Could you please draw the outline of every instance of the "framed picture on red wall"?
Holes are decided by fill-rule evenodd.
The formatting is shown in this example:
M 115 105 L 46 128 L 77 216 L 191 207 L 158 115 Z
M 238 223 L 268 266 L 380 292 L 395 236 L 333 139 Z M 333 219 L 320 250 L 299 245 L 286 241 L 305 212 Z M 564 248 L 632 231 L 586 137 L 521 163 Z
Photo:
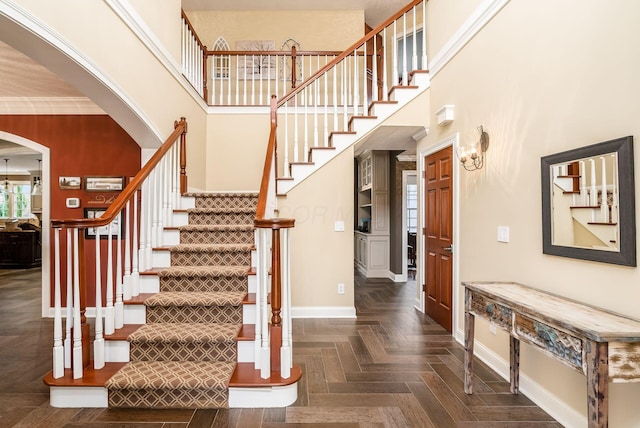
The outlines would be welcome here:
M 81 184 L 82 182 L 81 177 L 61 176 L 59 178 L 59 188 L 63 190 L 70 190 L 81 189 Z
M 123 222 L 121 218 L 123 214 L 121 211 L 121 214 L 114 219 L 112 223 L 98 228 L 101 239 L 106 239 L 110 233 L 114 239 L 119 235 L 122 236 L 124 231 L 122 226 Z M 100 208 L 84 208 L 84 217 L 89 219 L 98 218 L 107 210 L 107 207 L 102 207 Z M 85 231 L 85 238 L 92 239 L 96 239 L 96 228 L 87 228 Z
M 99 176 L 86 176 L 84 180 L 84 187 L 85 191 L 99 192 L 122 191 L 125 185 L 125 177 Z

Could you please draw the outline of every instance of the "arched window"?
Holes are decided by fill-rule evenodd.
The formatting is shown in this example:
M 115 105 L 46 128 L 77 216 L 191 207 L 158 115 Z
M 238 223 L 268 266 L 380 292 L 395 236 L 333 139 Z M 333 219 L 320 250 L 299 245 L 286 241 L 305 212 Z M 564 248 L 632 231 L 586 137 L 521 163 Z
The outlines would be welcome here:
M 213 77 L 216 79 L 223 79 L 228 80 L 230 76 L 230 55 L 215 55 L 213 61 Z M 213 51 L 229 51 L 230 49 L 228 42 L 221 36 L 213 43 Z

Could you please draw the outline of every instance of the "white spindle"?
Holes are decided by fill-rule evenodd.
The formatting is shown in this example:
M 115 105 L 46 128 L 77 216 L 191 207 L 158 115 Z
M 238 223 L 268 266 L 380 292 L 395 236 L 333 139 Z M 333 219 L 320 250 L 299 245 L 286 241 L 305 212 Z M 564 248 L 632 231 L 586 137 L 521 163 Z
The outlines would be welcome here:
M 116 263 L 116 302 L 114 306 L 115 320 L 114 324 L 116 329 L 122 328 L 124 324 L 123 288 L 122 263 L 122 238 L 120 233 L 117 234 Z M 120 212 L 117 217 L 118 230 L 122 227 L 122 212 Z
M 256 280 L 257 284 L 256 288 L 255 323 L 254 356 L 254 369 L 259 370 L 262 366 L 262 362 L 261 358 L 262 352 L 262 325 L 261 321 L 262 307 L 261 303 L 262 301 L 262 290 L 263 272 L 266 268 L 263 264 L 262 253 L 268 249 L 263 247 L 264 243 L 262 237 L 263 229 L 256 229 L 254 233 L 254 239 L 257 244 L 257 254 L 256 267 L 257 271 Z
M 418 69 L 417 44 L 417 37 L 416 14 L 416 6 L 414 6 L 412 10 L 413 12 L 413 32 L 412 55 L 412 71 Z M 409 83 L 408 81 L 407 84 Z
M 74 313 L 73 320 L 73 353 L 72 360 L 73 370 L 73 379 L 83 378 L 82 332 L 81 330 L 80 287 L 79 264 L 79 254 L 78 247 L 79 239 L 78 228 L 73 228 L 73 309 Z
M 303 160 L 304 162 L 308 162 L 309 156 L 309 140 L 308 142 L 309 137 L 308 126 L 309 126 L 308 119 L 308 106 L 304 104 L 303 100 L 304 116 L 304 137 Z M 302 95 L 303 94 L 307 93 L 309 88 L 307 87 L 302 91 Z
M 362 79 L 363 90 L 362 103 L 362 115 L 365 116 L 367 115 L 368 93 L 368 81 L 367 58 L 367 45 L 366 42 L 363 46 L 363 50 L 364 56 L 363 54 Z M 357 113 L 354 114 L 357 115 Z
M 290 309 L 290 289 L 289 236 L 288 229 L 286 228 L 281 230 L 283 235 L 282 256 L 282 292 L 281 296 L 282 300 L 281 310 L 282 324 L 282 341 L 280 353 L 281 365 L 280 369 L 282 378 L 289 378 L 291 374 L 292 360 L 291 336 Z
M 131 300 L 132 296 L 131 267 L 131 254 L 130 227 L 130 201 L 127 201 L 126 205 L 125 214 L 125 222 L 124 226 L 125 230 L 124 262 L 123 292 L 123 300 L 125 301 Z M 97 233 L 97 227 L 96 230 Z
M 239 62 L 239 57 L 234 55 L 234 59 L 236 64 L 234 76 L 235 76 L 235 104 L 239 106 L 240 100 L 240 83 L 239 77 L 240 73 Z M 245 60 L 246 62 L 246 57 Z
M 298 124 L 299 120 L 298 113 L 298 96 L 297 94 L 293 97 L 294 107 L 294 114 L 293 112 L 294 120 L 294 128 L 293 133 L 294 131 L 293 150 L 293 156 L 294 162 L 299 162 L 299 135 Z
M 586 176 L 585 161 L 580 159 L 579 163 L 580 185 L 580 204 L 583 206 L 588 206 L 589 204 L 588 195 L 588 191 L 586 181 Z
M 244 57 L 243 82 L 243 105 L 247 105 L 247 75 L 248 69 L 247 56 L 246 54 L 242 57 Z
M 382 34 L 383 44 L 383 49 L 384 55 L 382 55 L 382 63 L 383 61 L 382 68 L 383 75 L 382 82 L 382 101 L 387 101 L 388 93 L 388 76 L 387 67 L 388 67 L 387 60 L 387 44 L 386 31 L 386 27 L 385 27 Z M 395 26 L 395 21 L 394 24 Z
M 323 139 L 322 139 L 324 147 L 328 146 L 328 135 L 329 137 L 328 128 L 328 103 L 329 105 L 328 98 L 328 72 L 325 71 L 323 81 L 324 79 L 324 100 L 323 104 L 324 108 L 323 113 Z M 328 62 L 328 58 L 325 54 L 325 66 Z
M 288 100 L 284 106 L 285 130 L 284 147 L 283 176 L 289 179 L 290 175 L 289 164 L 290 166 L 289 157 L 289 137 L 288 114 Z
M 66 253 L 66 313 L 65 336 L 64 344 L 65 354 L 65 368 L 72 368 L 72 339 L 71 335 L 73 322 L 73 275 L 72 230 L 73 229 L 67 228 Z
M 255 54 L 250 57 L 252 58 L 251 81 L 251 104 L 255 106 L 255 58 Z
M 342 62 L 342 77 L 341 95 L 343 110 L 343 131 L 347 131 L 348 125 L 348 93 L 347 84 L 348 80 L 347 71 L 347 62 L 346 57 Z
M 423 22 L 422 29 L 422 70 L 428 70 L 427 46 L 426 39 L 426 1 L 422 1 L 422 24 Z
M 313 107 L 314 123 L 313 147 L 319 147 L 319 139 L 318 116 L 318 99 L 319 87 L 319 83 L 317 80 L 312 83 L 313 93 Z
M 354 66 L 353 73 L 353 116 L 358 115 L 359 103 L 359 85 L 358 78 L 359 80 L 358 73 L 358 50 L 354 50 L 353 59 Z
M 265 251 L 269 247 L 267 242 L 269 229 L 261 229 L 261 245 L 265 250 L 261 253 L 262 262 L 261 266 L 263 267 L 261 274 L 261 280 L 259 285 L 261 288 L 260 294 L 261 318 L 255 321 L 261 323 L 261 343 L 260 368 L 261 376 L 264 380 L 270 377 L 271 364 L 270 359 L 270 345 L 269 322 L 269 314 L 267 300 L 269 279 L 268 270 L 268 254 L 271 252 Z
M 54 232 L 54 292 L 54 333 L 53 356 L 53 377 L 57 379 L 64 375 L 65 361 L 64 355 L 63 336 L 62 321 L 61 298 L 60 261 L 60 229 L 55 227 Z
M 338 106 L 337 85 L 337 81 L 338 67 L 334 65 L 333 70 L 333 103 L 332 101 L 333 109 L 333 130 L 338 132 Z M 327 142 L 328 145 L 328 139 Z
M 607 174 L 606 161 L 604 156 L 600 157 L 601 163 L 601 194 L 600 217 L 600 221 L 604 223 L 609 223 L 609 213 L 607 193 Z
M 164 193 L 164 204 L 165 208 L 164 215 L 164 220 L 163 225 L 166 227 L 171 227 L 172 225 L 173 200 L 172 187 L 172 179 L 173 167 L 171 155 L 172 153 L 170 149 L 165 155 L 162 161 L 165 166 Z
M 595 163 L 594 159 L 589 159 L 590 175 L 590 205 L 594 207 L 598 205 L 597 190 Z
M 402 85 L 404 86 L 408 85 L 408 77 L 407 58 L 408 54 L 407 49 L 407 33 L 406 12 L 403 16 L 403 48 L 402 81 Z
M 393 40 L 392 53 L 392 78 L 391 87 L 392 87 L 398 84 L 398 78 L 399 80 L 398 71 L 398 59 L 397 44 L 398 46 L 397 39 L 397 20 L 394 20 L 393 25 L 393 35 L 392 42 Z
M 137 189 L 133 197 L 133 216 L 132 223 L 133 221 L 132 246 L 132 271 L 131 276 L 132 292 L 132 296 L 138 296 L 140 293 L 140 280 L 138 266 L 138 256 L 139 252 L 138 243 L 138 194 Z
M 231 106 L 231 79 L 232 67 L 231 60 L 232 62 L 231 56 L 226 56 L 226 61 L 227 67 L 226 74 L 222 74 L 221 76 L 221 80 L 225 82 L 227 86 L 227 104 Z M 237 74 L 237 68 L 234 74 L 238 75 Z
M 377 35 L 373 37 L 373 42 L 372 65 L 372 83 L 371 88 L 372 92 L 371 97 L 372 102 L 378 101 L 378 75 L 377 58 L 378 60 L 377 51 Z M 369 114 L 365 111 L 365 115 Z
M 113 243 L 112 234 L 108 232 L 107 237 L 107 259 L 106 294 L 105 298 L 106 302 L 105 313 L 105 334 L 108 335 L 113 334 L 115 330 L 115 317 L 113 297 L 114 292 L 113 287 L 113 251 L 112 247 Z M 112 221 L 109 226 L 109 230 L 111 230 Z
M 95 237 L 95 310 L 96 310 L 94 331 L 95 333 L 93 354 L 94 362 L 94 369 L 98 370 L 104 367 L 105 363 L 105 349 L 103 333 L 102 297 L 101 266 L 101 251 L 100 228 L 97 226 Z M 110 234 L 109 228 L 107 225 L 107 233 Z

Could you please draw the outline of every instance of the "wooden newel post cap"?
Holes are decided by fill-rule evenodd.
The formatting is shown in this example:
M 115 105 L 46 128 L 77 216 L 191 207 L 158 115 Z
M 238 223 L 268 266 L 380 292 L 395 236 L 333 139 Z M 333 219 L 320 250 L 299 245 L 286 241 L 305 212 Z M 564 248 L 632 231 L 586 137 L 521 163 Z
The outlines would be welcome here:
M 275 230 L 282 229 L 293 228 L 295 223 L 295 219 L 277 218 L 270 219 L 254 219 L 254 226 L 258 228 L 266 228 Z

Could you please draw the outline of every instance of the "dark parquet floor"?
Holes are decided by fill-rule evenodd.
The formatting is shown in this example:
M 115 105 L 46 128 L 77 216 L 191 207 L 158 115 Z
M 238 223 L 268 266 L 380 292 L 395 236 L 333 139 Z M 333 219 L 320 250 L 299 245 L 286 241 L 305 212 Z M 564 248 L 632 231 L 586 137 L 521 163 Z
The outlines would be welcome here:
M 241 427 L 369 428 L 388 427 L 546 428 L 562 426 L 523 395 L 513 396 L 508 391 L 508 383 L 480 362 L 476 362 L 475 394 L 468 396 L 463 393 L 462 348 L 449 334 L 427 317 L 414 309 L 415 282 L 395 284 L 388 280 L 368 280 L 356 275 L 355 297 L 358 317 L 354 319 L 294 319 L 294 359 L 303 369 L 304 375 L 300 385 L 298 402 L 288 408 L 270 409 L 190 410 L 81 409 L 55 409 L 48 405 L 48 390 L 41 378 L 51 367 L 52 320 L 40 317 L 40 270 L 26 270 L 0 270 L 0 427 L 180 428 Z

